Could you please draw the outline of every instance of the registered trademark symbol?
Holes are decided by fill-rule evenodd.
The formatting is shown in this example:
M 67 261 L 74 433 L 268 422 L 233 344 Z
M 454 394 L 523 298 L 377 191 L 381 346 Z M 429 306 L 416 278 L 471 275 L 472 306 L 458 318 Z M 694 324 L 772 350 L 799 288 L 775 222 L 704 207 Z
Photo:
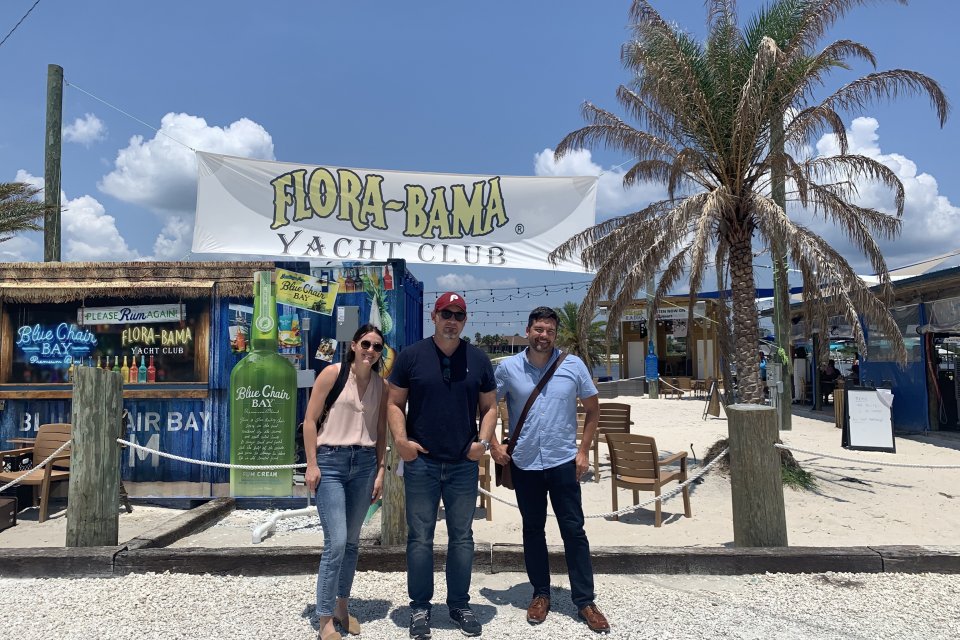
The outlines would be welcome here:
M 523 224 L 517 224 L 515 228 L 515 232 L 519 235 L 523 234 L 525 229 L 524 228 Z

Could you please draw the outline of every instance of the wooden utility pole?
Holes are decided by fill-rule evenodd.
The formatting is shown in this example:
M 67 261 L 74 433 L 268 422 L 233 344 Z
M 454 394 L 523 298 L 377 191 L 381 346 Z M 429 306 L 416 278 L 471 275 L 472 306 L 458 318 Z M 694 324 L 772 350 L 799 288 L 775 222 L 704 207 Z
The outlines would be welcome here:
M 45 212 L 44 217 L 44 262 L 61 261 L 61 203 L 60 199 L 61 187 L 61 142 L 62 120 L 63 68 L 51 63 L 48 67 L 46 116 L 44 187 Z
M 775 408 L 756 404 L 737 404 L 726 407 L 729 433 L 729 455 L 735 547 L 788 547 L 783 488 L 781 476 L 779 450 L 774 447 L 778 437 Z
M 774 389 L 770 391 L 777 394 L 778 418 L 779 430 L 792 430 L 792 362 L 790 341 L 788 265 L 783 237 L 775 236 L 771 243 L 772 264 L 773 268 L 774 330 L 778 355 L 776 361 L 782 364 L 780 390 Z M 784 143 L 783 113 L 777 112 L 771 123 L 771 151 L 775 155 L 771 170 L 771 194 L 774 201 L 785 213 L 786 207 L 785 168 L 783 159 Z
M 117 429 L 122 414 L 122 383 L 120 374 L 93 367 L 77 367 L 74 375 L 72 405 L 72 445 L 71 474 L 68 492 L 66 547 L 109 546 L 118 545 L 120 468 Z
M 388 434 L 388 450 L 386 454 L 387 467 L 385 471 L 383 494 L 383 504 L 381 518 L 381 546 L 405 545 L 407 540 L 407 532 L 405 516 L 405 499 L 403 478 L 396 475 L 397 466 L 401 459 L 397 453 L 393 440 L 392 435 Z

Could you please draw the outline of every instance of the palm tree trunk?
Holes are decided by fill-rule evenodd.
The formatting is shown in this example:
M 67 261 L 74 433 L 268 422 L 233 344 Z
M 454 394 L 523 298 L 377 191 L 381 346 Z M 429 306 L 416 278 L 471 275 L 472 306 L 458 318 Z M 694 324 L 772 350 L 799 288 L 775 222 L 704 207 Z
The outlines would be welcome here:
M 752 243 L 748 232 L 744 232 L 745 237 L 738 238 L 731 243 L 730 248 L 731 289 L 733 305 L 734 356 L 741 402 L 750 403 L 763 403 L 763 394 L 759 381 L 758 320 L 755 304 L 756 288 L 753 269 Z

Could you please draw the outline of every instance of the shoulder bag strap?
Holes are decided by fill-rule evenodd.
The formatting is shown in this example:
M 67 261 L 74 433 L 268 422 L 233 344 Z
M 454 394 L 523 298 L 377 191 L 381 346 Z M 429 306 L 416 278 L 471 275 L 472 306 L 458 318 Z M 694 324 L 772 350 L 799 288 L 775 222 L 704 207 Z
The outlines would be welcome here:
M 342 392 L 349 376 L 350 367 L 350 363 L 344 361 L 340 363 L 340 367 L 336 381 L 327 395 L 324 402 L 324 410 L 318 422 L 318 428 L 321 428 L 332 406 Z
M 516 426 L 508 444 L 507 451 L 508 455 L 512 455 L 527 415 L 536 399 L 565 358 L 568 354 L 562 350 L 552 366 L 547 370 L 538 383 L 529 397 L 521 413 Z

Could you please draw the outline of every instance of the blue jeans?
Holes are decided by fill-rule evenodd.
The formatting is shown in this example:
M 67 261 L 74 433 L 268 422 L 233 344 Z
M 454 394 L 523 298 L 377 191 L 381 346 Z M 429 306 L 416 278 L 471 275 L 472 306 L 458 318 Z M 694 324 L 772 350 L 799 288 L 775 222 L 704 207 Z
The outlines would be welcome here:
M 449 608 L 464 608 L 468 606 L 474 548 L 472 525 L 478 493 L 478 463 L 474 461 L 440 462 L 421 455 L 411 462 L 404 462 L 404 479 L 408 533 L 407 550 L 407 578 L 411 609 L 430 609 L 434 590 L 433 544 L 439 504 L 443 499 L 448 537 L 446 568 L 447 596 L 446 602 Z
M 528 577 L 534 590 L 534 595 L 550 596 L 551 586 L 548 553 L 545 532 L 547 499 L 548 493 L 558 523 L 564 547 L 573 603 L 579 609 L 594 602 L 594 579 L 588 539 L 585 533 L 580 484 L 576 476 L 575 460 L 549 469 L 524 471 L 511 462 L 517 500 L 523 523 L 522 534 L 525 564 Z
M 321 475 L 316 494 L 316 503 L 324 534 L 324 543 L 317 581 L 316 610 L 319 616 L 333 616 L 336 597 L 349 598 L 357 565 L 360 532 L 364 518 L 370 506 L 377 466 L 375 447 L 341 446 L 336 447 L 320 446 L 317 451 L 317 459 Z

